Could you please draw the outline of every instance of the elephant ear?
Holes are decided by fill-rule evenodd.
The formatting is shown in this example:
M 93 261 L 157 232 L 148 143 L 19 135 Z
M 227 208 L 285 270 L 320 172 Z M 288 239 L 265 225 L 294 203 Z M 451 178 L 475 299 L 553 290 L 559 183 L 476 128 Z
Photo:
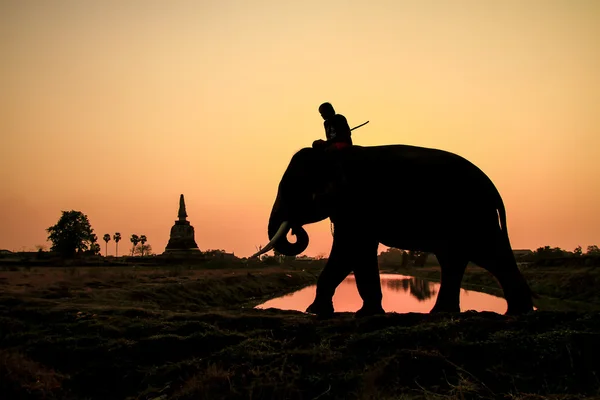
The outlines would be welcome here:
M 331 191 L 340 191 L 349 183 L 349 174 L 348 161 L 345 156 L 346 149 L 342 150 L 336 150 L 328 153 L 323 161 L 323 168 L 327 171 L 326 178 Z
M 344 154 L 340 150 L 326 151 L 322 149 L 305 148 L 295 154 L 281 182 L 289 182 L 294 185 L 299 182 L 304 182 L 303 185 L 307 185 L 306 189 L 311 191 L 319 196 L 325 196 L 329 197 L 334 196 L 340 191 L 348 180 L 344 164 L 346 164 Z
M 349 179 L 343 162 L 339 158 L 333 157 L 324 157 L 321 164 L 322 172 L 319 176 L 315 196 L 315 201 L 319 207 L 323 207 L 329 211 L 332 211 L 334 207 L 338 206 L 344 202 L 344 197 L 348 191 Z
M 328 162 L 323 151 L 319 149 L 305 148 L 298 151 L 292 158 L 282 180 L 283 181 L 289 181 L 296 185 L 298 181 L 303 181 L 307 180 L 311 181 L 319 178 L 327 170 L 326 165 Z

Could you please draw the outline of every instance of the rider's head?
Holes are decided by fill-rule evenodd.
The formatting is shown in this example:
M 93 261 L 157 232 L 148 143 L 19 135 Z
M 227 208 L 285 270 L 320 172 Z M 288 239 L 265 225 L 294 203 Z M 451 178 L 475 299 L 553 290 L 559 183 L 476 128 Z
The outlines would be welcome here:
M 321 115 L 325 120 L 330 118 L 334 116 L 335 112 L 333 107 L 330 103 L 326 102 L 319 106 L 319 111 Z

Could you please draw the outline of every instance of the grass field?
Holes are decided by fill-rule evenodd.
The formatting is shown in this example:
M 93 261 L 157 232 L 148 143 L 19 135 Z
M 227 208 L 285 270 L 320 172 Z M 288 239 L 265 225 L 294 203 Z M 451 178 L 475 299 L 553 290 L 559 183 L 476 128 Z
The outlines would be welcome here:
M 540 311 L 521 317 L 507 317 L 493 313 L 467 313 L 447 315 L 392 314 L 356 320 L 351 313 L 340 313 L 326 321 L 299 312 L 252 309 L 257 303 L 315 282 L 321 265 L 317 263 L 300 266 L 234 266 L 210 269 L 175 267 L 21 268 L 14 271 L 0 271 L 0 398 L 5 399 L 440 399 L 578 399 L 600 395 L 600 305 L 597 292 L 600 272 L 592 269 L 533 268 L 523 271 L 540 297 L 535 303 Z M 496 282 L 483 270 L 469 267 L 464 285 L 499 295 Z M 435 279 L 440 276 L 438 268 L 415 268 L 398 272 Z

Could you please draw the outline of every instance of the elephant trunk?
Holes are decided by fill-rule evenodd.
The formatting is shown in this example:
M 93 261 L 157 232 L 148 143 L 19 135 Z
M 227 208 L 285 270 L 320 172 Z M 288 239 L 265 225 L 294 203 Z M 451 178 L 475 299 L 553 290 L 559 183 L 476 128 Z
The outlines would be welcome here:
M 300 223 L 294 220 L 286 211 L 286 207 L 281 207 L 281 198 L 278 194 L 269 219 L 268 228 L 268 235 L 270 242 L 249 258 L 257 257 L 273 249 L 282 254 L 288 256 L 294 256 L 303 252 L 307 247 L 309 242 L 309 238 L 307 233 Z M 292 235 L 296 236 L 296 240 L 293 244 L 287 239 L 287 235 L 291 229 Z

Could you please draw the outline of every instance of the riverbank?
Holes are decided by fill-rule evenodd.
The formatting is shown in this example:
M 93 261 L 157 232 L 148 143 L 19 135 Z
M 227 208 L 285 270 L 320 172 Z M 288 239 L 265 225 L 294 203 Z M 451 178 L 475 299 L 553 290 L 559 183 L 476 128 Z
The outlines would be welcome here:
M 542 311 L 600 311 L 600 272 L 600 268 L 596 267 L 566 266 L 552 266 L 544 267 L 528 266 L 520 270 L 532 289 L 540 297 L 534 300 L 535 307 Z M 503 293 L 498 283 L 490 273 L 480 267 L 469 265 L 465 273 L 462 284 L 462 288 L 474 290 L 503 297 Z M 433 281 L 440 282 L 440 270 L 439 266 L 400 268 L 394 265 L 384 264 L 380 266 L 380 272 L 405 274 Z
M 351 313 L 341 313 L 329 320 L 320 320 L 300 312 L 252 309 L 259 302 L 315 282 L 321 265 L 305 265 L 301 267 L 261 267 L 208 269 L 182 268 L 49 268 L 0 272 L 0 391 L 7 399 L 348 399 L 501 398 L 512 399 L 572 399 L 598 395 L 600 314 L 596 312 L 538 312 L 523 317 L 506 317 L 493 313 L 464 313 L 456 315 L 394 314 L 356 320 Z M 403 273 L 418 275 L 416 267 Z

